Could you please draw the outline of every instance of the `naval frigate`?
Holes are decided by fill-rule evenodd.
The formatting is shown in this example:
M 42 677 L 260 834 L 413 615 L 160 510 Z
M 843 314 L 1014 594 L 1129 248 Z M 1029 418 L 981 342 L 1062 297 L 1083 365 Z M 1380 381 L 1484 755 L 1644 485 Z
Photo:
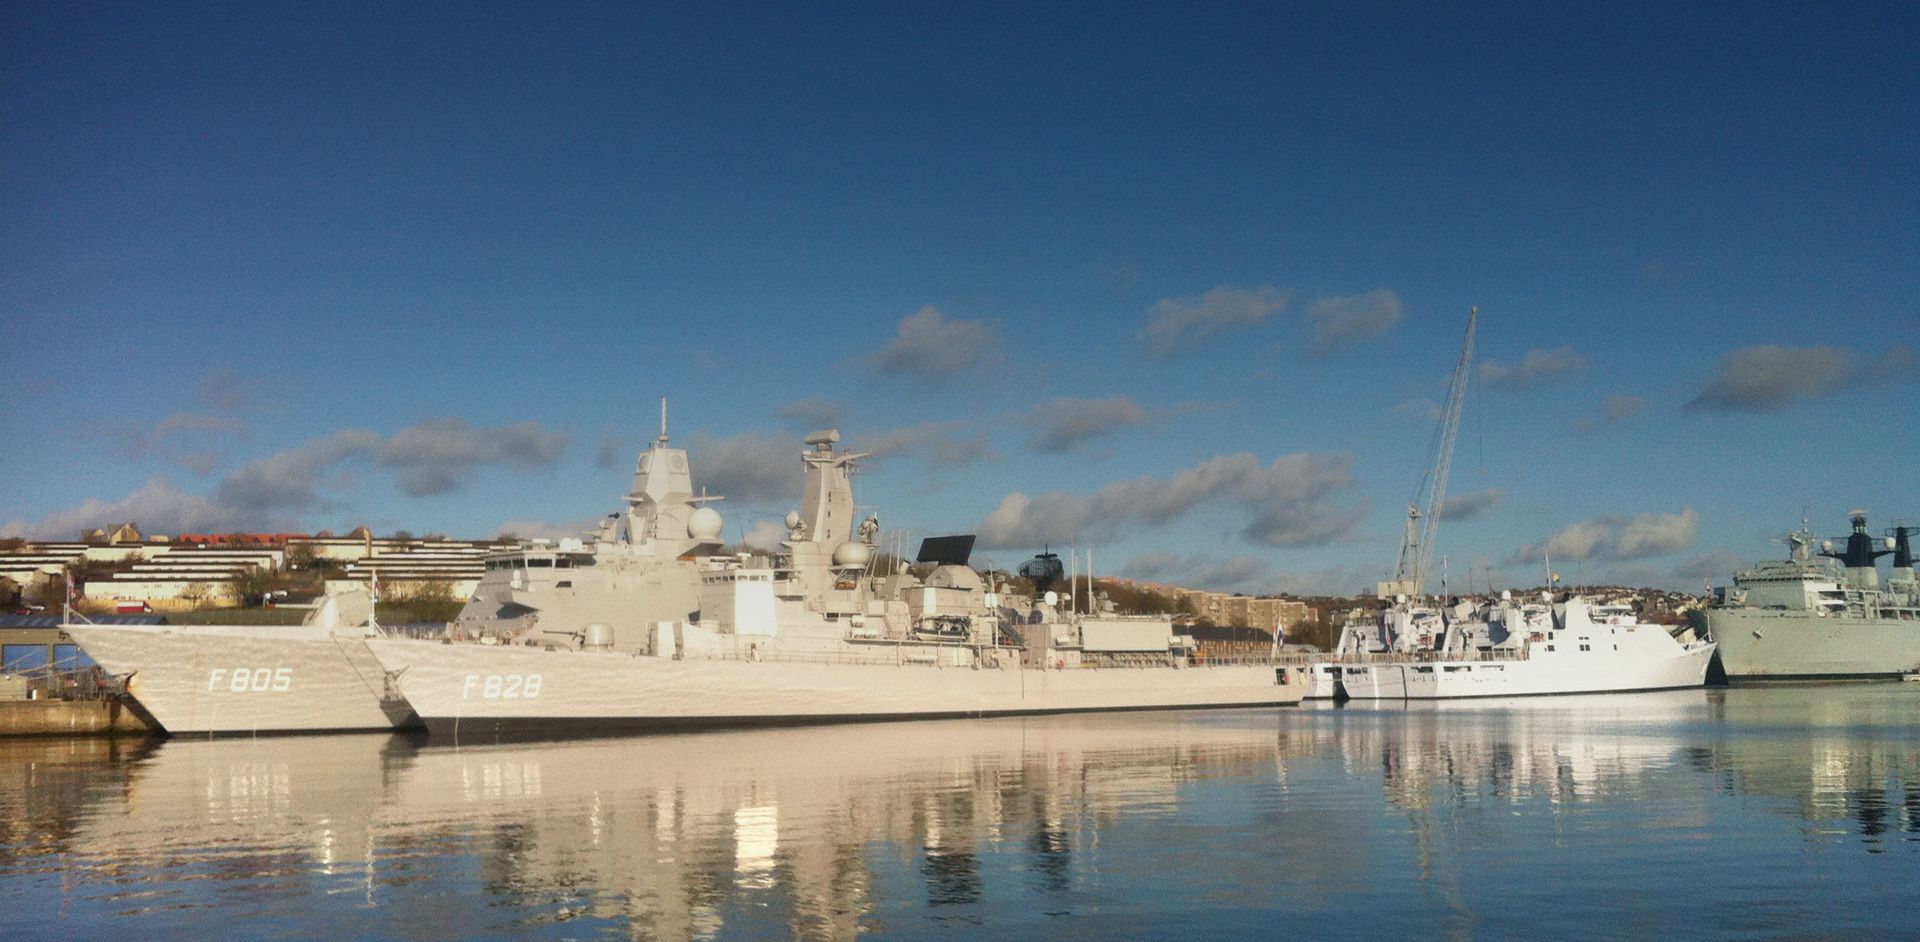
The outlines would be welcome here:
M 327 732 L 418 727 L 419 720 L 365 644 L 386 634 L 374 620 L 371 593 L 357 589 L 326 598 L 300 626 L 106 626 L 71 618 L 62 627 L 108 672 L 129 676 L 129 691 L 169 734 Z M 696 608 L 699 576 L 690 557 L 717 549 L 722 520 L 693 490 L 687 452 L 669 446 L 663 415 L 661 435 L 639 456 L 624 509 L 605 518 L 591 540 L 529 541 L 514 551 L 491 554 L 475 595 L 448 629 L 453 635 L 491 644 L 549 637 L 557 625 L 579 625 L 598 617 L 611 627 L 600 641 L 618 650 L 642 643 L 617 627 L 686 616 Z
M 1028 571 L 1036 581 L 1033 595 L 1015 594 L 1000 577 L 971 568 L 972 536 L 937 537 L 923 542 L 914 567 L 876 549 L 878 519 L 857 521 L 850 476 L 863 454 L 838 449 L 837 430 L 809 435 L 800 457 L 805 479 L 800 510 L 787 515 L 788 536 L 777 555 L 698 556 L 698 618 L 652 609 L 588 623 L 543 624 L 539 632 L 521 632 L 509 642 L 373 638 L 367 644 L 434 736 L 470 741 L 510 737 L 688 728 L 1141 709 L 1297 704 L 1306 687 L 1298 669 L 1270 656 L 1232 663 L 1192 658 L 1191 645 L 1166 618 L 1121 616 L 1092 603 L 1077 607 L 1050 590 L 1059 562 L 1043 556 Z
M 1788 559 L 1766 561 L 1735 575 L 1733 587 L 1719 591 L 1706 616 L 1729 681 L 1876 679 L 1920 674 L 1920 581 L 1916 581 L 1911 540 L 1920 527 L 1895 526 L 1881 543 L 1869 533 L 1864 511 L 1850 514 L 1852 529 L 1842 552 L 1825 540 L 1816 554 L 1813 537 L 1805 528 L 1788 536 Z M 1886 555 L 1894 556 L 1888 580 L 1880 580 L 1877 560 Z

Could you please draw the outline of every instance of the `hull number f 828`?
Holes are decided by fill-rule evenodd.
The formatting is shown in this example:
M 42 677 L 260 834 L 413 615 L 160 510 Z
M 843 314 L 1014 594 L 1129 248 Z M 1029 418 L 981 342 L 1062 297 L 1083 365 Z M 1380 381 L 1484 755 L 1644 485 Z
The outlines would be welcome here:
M 542 690 L 542 675 L 537 673 L 524 674 L 482 675 L 466 675 L 463 686 L 462 699 L 483 699 L 492 700 L 537 698 Z

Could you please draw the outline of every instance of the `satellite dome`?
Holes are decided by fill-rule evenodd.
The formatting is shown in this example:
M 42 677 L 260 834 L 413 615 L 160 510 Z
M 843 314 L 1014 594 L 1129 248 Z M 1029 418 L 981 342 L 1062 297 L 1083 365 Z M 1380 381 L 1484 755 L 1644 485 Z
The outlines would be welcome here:
M 724 528 L 724 521 L 719 512 L 709 507 L 700 507 L 690 515 L 687 527 L 689 538 L 704 541 L 712 541 L 718 539 Z
M 784 520 L 785 526 L 789 529 L 796 527 L 802 519 L 798 511 L 789 511 Z
M 865 566 L 872 557 L 872 547 L 862 542 L 853 541 L 843 543 L 836 548 L 833 554 L 833 562 L 835 566 L 854 567 Z

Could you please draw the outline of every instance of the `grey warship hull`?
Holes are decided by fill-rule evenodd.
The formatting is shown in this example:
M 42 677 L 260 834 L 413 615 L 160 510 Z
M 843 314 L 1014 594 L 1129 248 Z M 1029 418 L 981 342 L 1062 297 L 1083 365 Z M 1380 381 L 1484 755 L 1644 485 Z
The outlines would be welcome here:
M 298 626 L 104 626 L 76 623 L 62 626 L 108 672 L 129 675 L 129 691 L 168 734 L 245 734 L 368 731 L 418 727 L 419 721 L 407 704 L 388 693 L 384 672 L 367 648 L 365 633 Z
M 1305 675 L 1293 666 L 1261 664 L 1178 668 L 1170 666 L 1091 669 L 938 665 L 933 663 L 866 664 L 752 659 L 681 660 L 624 654 L 437 643 L 402 639 L 371 639 L 368 644 L 438 740 L 472 741 L 627 732 L 1137 710 L 1297 705 L 1305 691 Z
M 1719 654 L 1729 682 L 1891 679 L 1920 672 L 1920 619 L 1868 618 L 1803 610 L 1712 609 L 1708 614 L 1709 628 L 1719 647 Z

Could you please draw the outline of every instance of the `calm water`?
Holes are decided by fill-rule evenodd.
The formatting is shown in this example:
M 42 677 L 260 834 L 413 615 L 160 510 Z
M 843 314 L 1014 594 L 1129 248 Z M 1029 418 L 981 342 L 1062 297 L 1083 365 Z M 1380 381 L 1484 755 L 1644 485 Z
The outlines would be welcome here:
M 455 749 L 386 736 L 168 742 L 162 745 L 0 742 L 0 913 L 7 938 L 652 938 L 1045 937 L 1061 939 L 1259 937 L 1871 938 L 1920 936 L 1920 683 L 1671 693 L 1465 705 L 1212 712 L 865 726 Z

